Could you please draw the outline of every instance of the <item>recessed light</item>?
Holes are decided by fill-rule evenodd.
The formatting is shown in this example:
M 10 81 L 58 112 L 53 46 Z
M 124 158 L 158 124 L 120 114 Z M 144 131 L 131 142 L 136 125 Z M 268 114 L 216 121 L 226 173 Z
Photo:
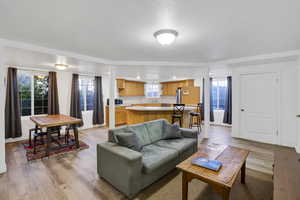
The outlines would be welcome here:
M 154 35 L 154 36 L 158 42 L 162 45 L 169 45 L 173 43 L 176 39 L 177 35 L 178 37 L 178 32 L 176 30 L 168 29 L 162 29 L 160 30 L 155 32 Z
M 69 66 L 66 64 L 55 64 L 55 67 L 59 70 L 66 70 Z

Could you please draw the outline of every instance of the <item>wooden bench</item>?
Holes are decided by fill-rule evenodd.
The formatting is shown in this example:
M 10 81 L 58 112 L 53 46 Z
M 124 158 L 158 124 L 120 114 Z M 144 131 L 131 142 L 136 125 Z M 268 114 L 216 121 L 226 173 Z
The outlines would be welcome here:
M 300 154 L 298 154 L 292 149 L 288 149 L 284 150 L 281 150 L 275 151 L 274 172 L 274 187 L 273 200 L 300 200 Z

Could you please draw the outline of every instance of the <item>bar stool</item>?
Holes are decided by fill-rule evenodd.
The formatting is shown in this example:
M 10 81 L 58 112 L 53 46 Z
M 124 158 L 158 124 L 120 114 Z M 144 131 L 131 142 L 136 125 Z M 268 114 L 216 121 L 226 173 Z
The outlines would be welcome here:
M 201 121 L 202 123 L 201 114 L 201 104 L 199 104 L 201 103 L 197 104 L 196 111 L 192 112 L 190 112 L 190 119 L 189 128 L 196 127 L 197 127 L 198 131 L 199 134 L 202 130 Z M 195 122 L 194 120 L 195 118 Z
M 172 120 L 172 124 L 177 120 L 179 120 L 180 127 L 182 127 L 182 122 L 185 108 L 185 104 L 173 104 L 173 109 Z

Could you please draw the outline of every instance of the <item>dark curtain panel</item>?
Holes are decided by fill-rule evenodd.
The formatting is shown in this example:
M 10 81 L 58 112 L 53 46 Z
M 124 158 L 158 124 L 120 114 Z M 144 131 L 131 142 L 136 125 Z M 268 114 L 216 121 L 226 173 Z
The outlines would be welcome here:
M 214 116 L 213 109 L 214 111 L 213 106 L 213 102 L 212 87 L 212 83 L 213 79 L 211 77 L 210 80 L 210 121 L 213 122 L 214 122 Z
M 5 138 L 12 138 L 21 137 L 22 135 L 21 120 L 20 105 L 20 101 L 18 85 L 17 74 L 17 69 L 15 68 L 8 68 L 7 81 L 6 97 L 5 110 Z
M 58 94 L 57 81 L 56 72 L 49 72 L 48 89 L 48 114 L 51 115 L 59 114 L 59 105 Z
M 202 82 L 202 97 L 201 112 L 201 119 L 204 120 L 204 111 L 205 103 L 204 105 L 205 99 L 205 94 L 204 90 L 205 86 L 205 80 L 203 77 Z
M 82 119 L 82 113 L 80 107 L 80 98 L 79 81 L 79 75 L 77 74 L 73 74 L 72 81 L 71 98 L 70 112 L 70 116 L 77 118 Z M 82 123 L 78 125 L 81 126 L 83 126 L 83 123 Z
M 94 125 L 99 124 L 103 124 L 104 122 L 104 117 L 103 100 L 102 83 L 102 77 L 95 77 L 95 86 L 94 101 L 93 118 L 93 123 Z
M 223 123 L 232 124 L 232 77 L 228 76 L 230 77 L 227 77 L 227 90 L 225 102 L 225 107 L 224 114 Z

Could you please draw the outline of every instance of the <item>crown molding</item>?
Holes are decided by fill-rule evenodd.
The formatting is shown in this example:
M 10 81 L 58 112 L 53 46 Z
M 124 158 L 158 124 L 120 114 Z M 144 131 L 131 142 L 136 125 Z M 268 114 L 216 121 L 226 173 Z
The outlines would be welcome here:
M 16 41 L 4 39 L 0 38 L 0 47 L 3 46 L 12 47 L 21 49 L 34 51 L 42 53 L 50 54 L 59 56 L 63 56 L 75 58 L 83 61 L 114 66 L 118 67 L 123 66 L 159 66 L 196 67 L 208 67 L 212 68 L 225 67 L 230 65 L 235 64 L 250 62 L 262 61 L 266 61 L 274 59 L 294 57 L 298 58 L 298 63 L 300 63 L 300 49 L 296 50 L 274 53 L 268 54 L 264 54 L 253 56 L 222 60 L 209 62 L 183 62 L 161 61 L 141 61 L 119 60 L 113 60 L 102 58 L 89 56 L 80 54 L 73 52 L 61 50 L 54 49 L 36 45 L 23 42 Z
M 112 61 L 108 64 L 119 66 L 177 66 L 184 67 L 182 66 L 193 67 L 204 67 L 208 65 L 210 63 L 192 62 L 181 62 L 163 61 Z
M 237 58 L 224 60 L 214 62 L 214 64 L 221 65 L 226 65 L 242 63 L 255 61 L 259 61 L 276 59 L 281 58 L 296 57 L 300 56 L 300 49 L 298 50 L 296 50 L 281 52 L 266 54 L 264 54 L 253 56 Z

